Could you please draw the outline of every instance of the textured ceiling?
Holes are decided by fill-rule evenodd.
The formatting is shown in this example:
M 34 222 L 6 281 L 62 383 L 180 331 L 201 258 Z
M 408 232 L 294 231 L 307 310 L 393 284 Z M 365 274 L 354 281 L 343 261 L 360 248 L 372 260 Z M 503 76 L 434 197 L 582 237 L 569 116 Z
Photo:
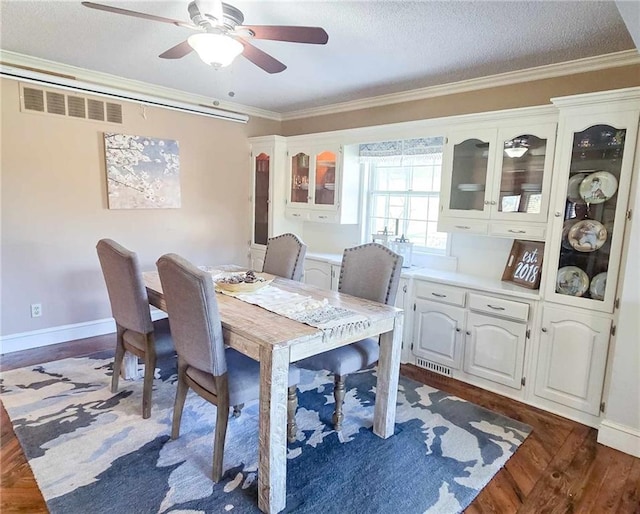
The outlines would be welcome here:
M 243 12 L 246 25 L 306 25 L 323 27 L 329 35 L 329 43 L 323 46 L 255 40 L 254 44 L 289 66 L 284 72 L 271 76 L 240 56 L 229 68 L 217 71 L 201 62 L 195 53 L 174 61 L 159 59 L 158 55 L 193 34 L 189 29 L 85 8 L 77 1 L 0 1 L 0 48 L 27 55 L 245 105 L 282 113 L 463 80 L 610 53 L 634 48 L 634 44 L 614 2 L 568 1 L 322 1 L 229 1 Z M 187 1 L 160 2 L 156 1 L 117 2 L 94 0 L 100 3 L 187 21 Z

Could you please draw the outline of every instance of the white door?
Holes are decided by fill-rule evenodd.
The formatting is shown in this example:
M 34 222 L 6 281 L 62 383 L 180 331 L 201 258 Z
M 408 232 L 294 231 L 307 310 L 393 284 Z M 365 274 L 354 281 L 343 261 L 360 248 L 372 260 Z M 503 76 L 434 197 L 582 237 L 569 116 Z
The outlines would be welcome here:
M 332 286 L 332 269 L 331 264 L 324 262 L 310 260 L 306 259 L 304 267 L 304 283 L 325 289 L 330 290 Z
M 516 389 L 521 389 L 526 333 L 526 324 L 470 312 L 467 319 L 464 371 L 470 374 L 512 387 Z
M 611 326 L 611 320 L 575 310 L 562 309 L 546 304 L 543 310 L 543 316 L 535 384 L 536 395 L 594 415 L 599 415 Z
M 460 368 L 462 351 L 461 347 L 462 341 L 462 332 L 464 321 L 464 309 L 426 300 L 417 299 L 415 303 L 416 307 L 414 314 L 414 337 L 413 350 L 414 354 L 434 362 L 456 369 Z

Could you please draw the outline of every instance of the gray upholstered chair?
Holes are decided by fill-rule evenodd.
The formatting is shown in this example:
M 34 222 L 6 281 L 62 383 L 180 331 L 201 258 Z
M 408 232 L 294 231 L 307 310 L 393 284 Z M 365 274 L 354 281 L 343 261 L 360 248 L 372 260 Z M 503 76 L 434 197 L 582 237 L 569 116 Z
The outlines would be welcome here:
M 167 318 L 152 322 L 147 294 L 136 254 L 110 239 L 102 239 L 97 244 L 96 248 L 108 292 L 112 313 L 116 323 L 116 347 L 111 388 L 113 393 L 117 392 L 120 372 L 126 350 L 144 360 L 145 366 L 143 388 L 142 417 L 150 418 L 153 382 L 157 358 L 167 356 L 175 352 Z
M 266 250 L 264 263 L 262 271 L 268 273 L 293 280 L 300 281 L 303 274 L 303 269 L 307 246 L 295 235 L 290 233 L 286 233 L 281 235 L 268 239 Z
M 178 383 L 173 414 L 172 439 L 179 437 L 181 417 L 188 390 L 192 388 L 198 395 L 217 406 L 213 459 L 213 480 L 218 483 L 223 473 L 223 455 L 230 405 L 242 404 L 259 398 L 260 378 L 260 366 L 258 362 L 230 348 L 225 348 L 222 329 L 213 282 L 209 273 L 203 272 L 183 258 L 174 254 L 166 254 L 156 261 L 166 303 L 178 357 Z M 291 366 L 289 372 L 288 417 L 287 427 L 289 440 L 296 440 L 295 412 L 297 405 L 296 387 L 300 377 L 299 369 Z
M 377 243 L 370 243 L 344 250 L 339 282 L 339 292 L 389 305 L 394 305 L 400 277 L 403 258 L 386 247 Z M 379 345 L 378 338 L 369 338 L 301 360 L 295 364 L 302 368 L 314 370 L 326 370 L 334 374 L 334 388 L 335 408 L 333 416 L 334 429 L 340 430 L 342 426 L 343 416 L 342 410 L 345 393 L 345 379 L 347 375 L 373 366 L 379 359 Z

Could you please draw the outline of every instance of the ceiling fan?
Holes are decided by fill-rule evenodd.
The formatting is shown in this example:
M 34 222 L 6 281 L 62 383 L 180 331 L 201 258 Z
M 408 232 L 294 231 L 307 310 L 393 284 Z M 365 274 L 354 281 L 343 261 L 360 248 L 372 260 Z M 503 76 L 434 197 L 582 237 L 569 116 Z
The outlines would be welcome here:
M 186 22 L 87 1 L 83 1 L 82 5 L 94 9 L 166 23 L 199 31 L 187 39 L 162 53 L 159 57 L 166 59 L 180 59 L 195 50 L 204 62 L 217 68 L 227 66 L 240 54 L 265 71 L 272 74 L 284 71 L 287 67 L 275 58 L 251 44 L 250 39 L 259 39 L 312 44 L 327 44 L 328 36 L 325 30 L 319 27 L 262 25 L 243 25 L 244 19 L 243 13 L 233 6 L 217 0 L 213 2 L 205 2 L 201 0 L 190 1 L 187 7 L 191 22 Z

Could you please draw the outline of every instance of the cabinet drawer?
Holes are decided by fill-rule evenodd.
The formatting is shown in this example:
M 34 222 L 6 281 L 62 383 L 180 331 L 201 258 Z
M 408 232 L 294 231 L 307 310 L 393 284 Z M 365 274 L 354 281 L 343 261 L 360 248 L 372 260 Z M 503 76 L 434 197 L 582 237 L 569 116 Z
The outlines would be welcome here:
M 527 239 L 544 240 L 546 231 L 546 225 L 542 224 L 538 225 L 530 224 L 525 224 L 503 223 L 491 222 L 490 227 L 489 234 L 493 236 L 504 237 L 509 237 L 523 239 Z
M 300 209 L 288 208 L 284 211 L 286 216 L 291 218 L 303 221 L 307 221 L 310 219 L 309 215 L 309 211 L 304 210 Z
M 339 223 L 339 218 L 336 213 L 318 212 L 311 212 L 309 215 L 309 220 L 314 222 L 327 223 Z
M 473 311 L 481 312 L 525 322 L 528 320 L 529 304 L 496 298 L 473 293 L 469 293 L 469 309 Z
M 443 232 L 465 233 L 486 235 L 488 232 L 488 222 L 468 219 L 458 219 L 446 218 L 438 220 L 438 231 Z
M 465 291 L 456 288 L 434 283 L 421 281 L 417 280 L 415 286 L 415 293 L 416 297 L 422 298 L 458 306 L 464 307 L 465 301 Z

